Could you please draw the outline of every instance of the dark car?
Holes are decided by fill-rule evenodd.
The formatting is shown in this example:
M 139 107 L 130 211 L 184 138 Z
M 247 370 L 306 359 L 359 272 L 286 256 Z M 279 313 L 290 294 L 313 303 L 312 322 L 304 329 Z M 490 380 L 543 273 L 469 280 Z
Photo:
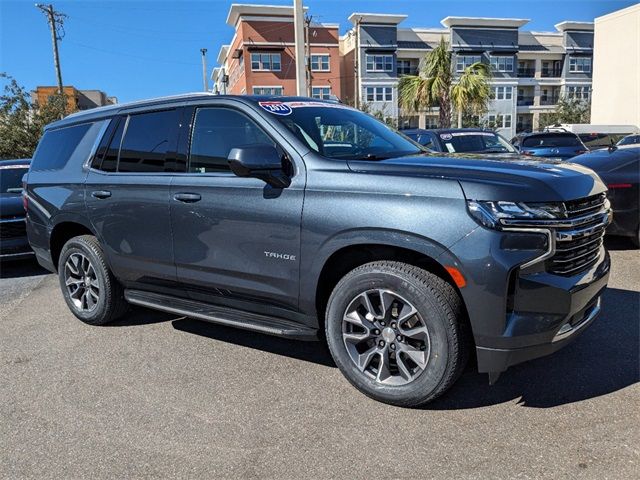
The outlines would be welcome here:
M 569 132 L 539 132 L 519 135 L 513 138 L 512 142 L 521 154 L 551 158 L 557 158 L 565 160 L 589 151 L 588 149 L 576 134 Z
M 600 313 L 600 297 L 608 281 L 610 260 L 601 240 L 611 217 L 604 184 L 591 169 L 558 161 L 466 155 L 458 158 L 425 152 L 423 148 L 363 112 L 337 103 L 296 97 L 223 96 L 194 94 L 89 110 L 48 125 L 38 147 L 26 181 L 29 239 L 41 265 L 58 273 L 63 297 L 73 314 L 88 324 L 106 324 L 125 314 L 129 303 L 258 332 L 306 340 L 325 339 L 337 366 L 353 385 L 376 400 L 404 406 L 423 405 L 445 392 L 461 374 L 472 347 L 480 370 L 493 382 L 509 366 L 556 351 L 580 335 Z M 249 361 L 237 369 L 253 368 Z
M 628 135 L 619 140 L 616 145 L 618 146 L 629 145 L 635 145 L 640 144 L 640 135 L 638 134 L 631 134 L 633 135 Z
M 0 260 L 17 260 L 32 256 L 33 252 L 29 246 L 25 226 L 25 211 L 22 194 L 22 178 L 28 171 L 30 160 L 0 160 Z
M 400 131 L 413 140 L 427 148 L 436 152 L 455 153 L 517 153 L 517 150 L 505 139 L 493 131 L 468 128 L 470 129 L 436 129 L 432 130 L 420 129 L 407 129 Z
M 630 237 L 638 248 L 640 245 L 640 192 L 639 188 L 640 178 L 640 145 L 628 145 L 596 151 L 576 157 L 570 161 L 592 168 L 608 186 L 608 196 L 614 212 L 613 221 L 607 230 L 607 234 Z

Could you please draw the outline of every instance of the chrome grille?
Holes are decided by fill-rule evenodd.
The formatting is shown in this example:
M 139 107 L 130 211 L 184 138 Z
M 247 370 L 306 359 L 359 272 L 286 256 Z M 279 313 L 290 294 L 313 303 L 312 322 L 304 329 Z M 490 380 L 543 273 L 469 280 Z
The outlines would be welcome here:
M 560 275 L 574 275 L 587 269 L 597 261 L 603 241 L 605 230 L 610 220 L 610 213 L 606 206 L 606 197 L 604 193 L 581 199 L 565 202 L 566 216 L 567 222 L 559 221 L 559 226 L 555 227 L 556 245 L 555 254 L 546 263 L 546 267 L 549 272 Z M 574 224 L 569 227 L 568 223 Z
M 26 225 L 24 219 L 11 219 L 9 220 L 0 220 L 0 239 L 7 239 L 26 236 Z

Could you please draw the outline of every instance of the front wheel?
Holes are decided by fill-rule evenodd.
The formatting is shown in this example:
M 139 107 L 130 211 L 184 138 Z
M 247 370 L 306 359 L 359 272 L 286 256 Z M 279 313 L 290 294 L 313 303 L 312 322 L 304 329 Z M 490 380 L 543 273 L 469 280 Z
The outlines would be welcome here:
M 326 337 L 334 360 L 347 379 L 359 390 L 378 401 L 405 407 L 417 407 L 432 401 L 444 392 L 456 381 L 463 369 L 468 355 L 466 344 L 462 305 L 459 296 L 453 287 L 436 275 L 416 267 L 398 262 L 380 261 L 358 267 L 343 277 L 332 292 L 327 306 L 326 319 Z
M 103 251 L 95 237 L 88 235 L 71 238 L 64 246 L 59 257 L 58 268 L 59 280 L 63 295 L 68 306 L 74 315 L 85 323 L 93 325 L 101 325 L 106 324 L 118 318 L 126 311 L 128 306 L 121 286 L 110 271 L 106 263 Z

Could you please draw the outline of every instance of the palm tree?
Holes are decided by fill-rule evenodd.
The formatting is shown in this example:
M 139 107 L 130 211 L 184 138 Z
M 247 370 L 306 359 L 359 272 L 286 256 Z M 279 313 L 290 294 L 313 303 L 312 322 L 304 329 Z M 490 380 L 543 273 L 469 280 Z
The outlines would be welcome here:
M 422 63 L 422 68 L 418 75 L 407 75 L 401 77 L 398 85 L 400 106 L 404 109 L 411 111 L 420 111 L 435 106 L 439 106 L 439 124 L 441 128 L 449 128 L 451 124 L 452 103 L 458 115 L 458 128 L 462 128 L 462 115 L 464 111 L 479 115 L 485 112 L 491 96 L 490 82 L 491 78 L 491 71 L 489 66 L 481 62 L 477 62 L 465 68 L 459 78 L 455 79 L 453 74 L 451 53 L 445 40 L 441 39 L 439 45 L 426 55 Z

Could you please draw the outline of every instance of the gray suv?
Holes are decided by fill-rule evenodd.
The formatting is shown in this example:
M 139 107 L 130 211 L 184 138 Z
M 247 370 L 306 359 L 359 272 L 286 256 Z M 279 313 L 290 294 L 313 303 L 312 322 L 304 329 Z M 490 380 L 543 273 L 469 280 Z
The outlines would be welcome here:
M 41 265 L 58 273 L 62 293 L 72 313 L 93 326 L 108 323 L 125 314 L 130 303 L 257 332 L 304 340 L 325 339 L 337 365 L 354 387 L 377 400 L 401 406 L 421 406 L 445 392 L 459 377 L 470 354 L 476 354 L 478 371 L 488 373 L 491 384 L 508 366 L 554 352 L 578 336 L 599 315 L 601 294 L 607 283 L 611 263 L 601 240 L 612 215 L 602 181 L 589 168 L 546 159 L 474 157 L 454 158 L 432 153 L 366 114 L 334 102 L 292 97 L 221 96 L 194 94 L 102 108 L 75 114 L 48 126 L 37 149 L 25 183 L 29 241 Z

